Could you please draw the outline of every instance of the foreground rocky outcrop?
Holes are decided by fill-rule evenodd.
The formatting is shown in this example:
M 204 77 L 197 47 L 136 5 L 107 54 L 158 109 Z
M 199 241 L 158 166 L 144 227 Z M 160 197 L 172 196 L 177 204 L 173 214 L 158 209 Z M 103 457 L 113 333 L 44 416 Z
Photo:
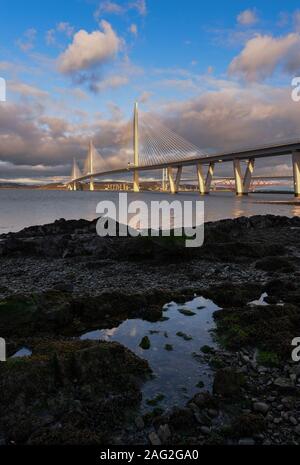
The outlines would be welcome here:
M 30 347 L 34 356 L 0 363 L 0 439 L 2 443 L 75 443 L 232 444 L 275 444 L 300 443 L 300 366 L 291 360 L 291 339 L 300 336 L 300 240 L 300 218 L 275 217 L 266 215 L 206 224 L 204 246 L 199 249 L 186 249 L 181 238 L 99 238 L 95 233 L 95 222 L 60 220 L 51 225 L 28 228 L 18 233 L 0 236 L 0 336 L 6 338 L 9 357 L 22 346 Z M 210 394 L 200 391 L 185 407 L 162 411 L 157 406 L 142 416 L 138 409 L 141 397 L 140 385 L 151 370 L 146 362 L 117 343 L 79 341 L 74 337 L 94 328 L 112 328 L 129 318 L 140 318 L 154 322 L 162 318 L 162 305 L 172 300 L 183 302 L 193 298 L 194 292 L 212 300 L 223 309 L 215 313 L 217 348 L 207 348 L 195 355 L 210 364 L 216 375 Z M 259 299 L 265 291 L 267 306 L 249 306 L 248 302 Z
M 127 414 L 139 405 L 141 395 L 138 381 L 151 372 L 147 362 L 139 358 L 118 343 L 71 341 L 53 341 L 45 339 L 35 343 L 33 357 L 11 359 L 0 365 L 0 429 L 5 435 L 5 439 L 8 443 L 47 444 L 99 444 L 113 441 L 114 434 L 121 428 Z

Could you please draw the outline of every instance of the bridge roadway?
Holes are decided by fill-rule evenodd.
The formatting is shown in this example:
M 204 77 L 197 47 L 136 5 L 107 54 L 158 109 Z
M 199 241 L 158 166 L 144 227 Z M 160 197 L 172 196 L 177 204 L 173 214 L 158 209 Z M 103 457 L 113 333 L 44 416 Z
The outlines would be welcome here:
M 214 164 L 233 161 L 234 165 L 234 172 L 236 183 L 236 194 L 247 194 L 254 166 L 254 160 L 260 158 L 274 157 L 286 155 L 293 155 L 293 162 L 295 193 L 296 197 L 300 195 L 300 139 L 278 144 L 250 147 L 228 152 L 221 152 L 200 157 L 190 158 L 185 160 L 169 161 L 165 161 L 159 164 L 153 164 L 137 166 L 130 166 L 113 170 L 91 173 L 82 176 L 71 180 L 70 184 L 102 176 L 129 173 L 133 173 L 163 169 L 167 168 L 172 193 L 176 193 L 180 180 L 182 167 L 187 166 L 197 166 L 200 193 L 208 193 L 214 169 Z M 240 160 L 248 160 L 248 164 L 244 178 L 241 173 Z M 204 181 L 201 167 L 205 165 L 209 165 L 208 173 Z M 172 172 L 173 168 L 177 168 L 179 173 L 174 181 Z

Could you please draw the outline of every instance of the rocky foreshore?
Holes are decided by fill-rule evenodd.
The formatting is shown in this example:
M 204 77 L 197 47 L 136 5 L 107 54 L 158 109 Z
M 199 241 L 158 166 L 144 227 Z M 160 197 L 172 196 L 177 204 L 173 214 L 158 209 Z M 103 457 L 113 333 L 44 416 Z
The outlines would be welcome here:
M 300 365 L 291 360 L 292 339 L 300 336 L 300 241 L 300 217 L 289 218 L 266 215 L 205 224 L 205 245 L 198 249 L 186 249 L 181 238 L 101 238 L 96 235 L 96 222 L 59 220 L 52 224 L 27 228 L 20 232 L 0 236 L 0 336 L 6 338 L 8 357 L 25 345 L 33 351 L 31 357 L 9 359 L 0 365 L 0 444 L 81 443 L 132 444 L 277 444 L 300 443 Z M 139 318 L 154 322 L 162 318 L 162 306 L 170 301 L 185 302 L 196 294 L 211 299 L 222 309 L 215 313 L 217 347 L 199 347 L 198 360 L 208 362 L 214 371 L 214 380 L 211 392 L 201 390 L 183 407 L 175 407 L 165 411 L 157 407 L 143 416 L 139 410 L 141 396 L 140 385 L 152 374 L 149 364 L 118 343 L 81 341 L 75 337 L 94 328 L 114 328 L 128 318 Z M 247 304 L 260 298 L 263 293 L 268 293 L 263 306 Z

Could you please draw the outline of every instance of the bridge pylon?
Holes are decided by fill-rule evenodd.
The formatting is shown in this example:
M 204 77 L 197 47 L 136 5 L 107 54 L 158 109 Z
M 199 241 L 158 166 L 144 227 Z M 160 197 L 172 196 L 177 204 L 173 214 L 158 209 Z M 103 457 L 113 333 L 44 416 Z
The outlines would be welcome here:
M 300 197 L 300 152 L 296 151 L 294 151 L 292 155 L 293 169 L 294 190 L 295 197 Z
M 254 169 L 255 158 L 250 158 L 247 163 L 247 166 L 246 171 L 244 177 L 243 177 L 239 159 L 235 159 L 233 160 L 235 181 L 236 195 L 248 195 L 252 176 Z
M 138 169 L 139 163 L 139 138 L 138 117 L 138 104 L 136 101 L 134 109 L 133 128 L 133 138 L 134 160 L 134 167 Z M 134 192 L 138 192 L 140 191 L 139 182 L 139 173 L 137 169 L 134 169 L 133 176 L 133 188 Z
M 198 162 L 197 166 L 198 186 L 200 194 L 203 195 L 209 194 L 213 177 L 215 163 L 211 162 L 208 167 L 206 178 L 204 178 L 203 168 L 203 164 L 199 163 Z
M 74 157 L 73 162 L 71 174 L 71 181 L 68 186 L 69 190 L 77 191 L 77 185 L 76 180 L 80 175 L 80 171 L 77 163 L 75 159 Z
M 174 181 L 173 172 L 173 167 L 168 167 L 167 170 L 167 174 L 169 182 L 170 189 L 170 193 L 173 194 L 174 194 L 178 193 L 180 181 L 182 173 L 182 166 L 178 166 L 175 180 Z
M 89 174 L 91 174 L 89 186 L 89 190 L 92 191 L 94 191 L 94 178 L 92 175 L 94 171 L 94 147 L 93 142 L 94 141 L 90 140 L 89 145 L 88 161 L 89 169 Z

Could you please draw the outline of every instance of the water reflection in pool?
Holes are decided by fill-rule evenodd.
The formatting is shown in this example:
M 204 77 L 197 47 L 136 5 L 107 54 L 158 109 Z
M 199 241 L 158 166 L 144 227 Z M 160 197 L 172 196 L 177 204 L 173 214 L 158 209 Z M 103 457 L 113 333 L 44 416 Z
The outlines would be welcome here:
M 164 306 L 162 321 L 152 323 L 138 319 L 126 320 L 117 328 L 93 331 L 82 335 L 81 339 L 117 341 L 127 347 L 141 357 L 147 359 L 153 371 L 154 378 L 146 382 L 142 387 L 143 397 L 143 409 L 149 408 L 147 401 L 158 398 L 157 406 L 165 408 L 171 406 L 185 404 L 187 399 L 191 397 L 202 388 L 196 384 L 203 385 L 202 389 L 210 390 L 212 382 L 212 373 L 208 365 L 194 355 L 201 353 L 200 348 L 205 345 L 215 346 L 211 332 L 214 328 L 213 313 L 219 309 L 212 301 L 201 297 L 197 297 L 183 305 L 172 302 Z M 146 350 L 140 347 L 141 339 L 146 336 L 150 339 L 150 348 Z

